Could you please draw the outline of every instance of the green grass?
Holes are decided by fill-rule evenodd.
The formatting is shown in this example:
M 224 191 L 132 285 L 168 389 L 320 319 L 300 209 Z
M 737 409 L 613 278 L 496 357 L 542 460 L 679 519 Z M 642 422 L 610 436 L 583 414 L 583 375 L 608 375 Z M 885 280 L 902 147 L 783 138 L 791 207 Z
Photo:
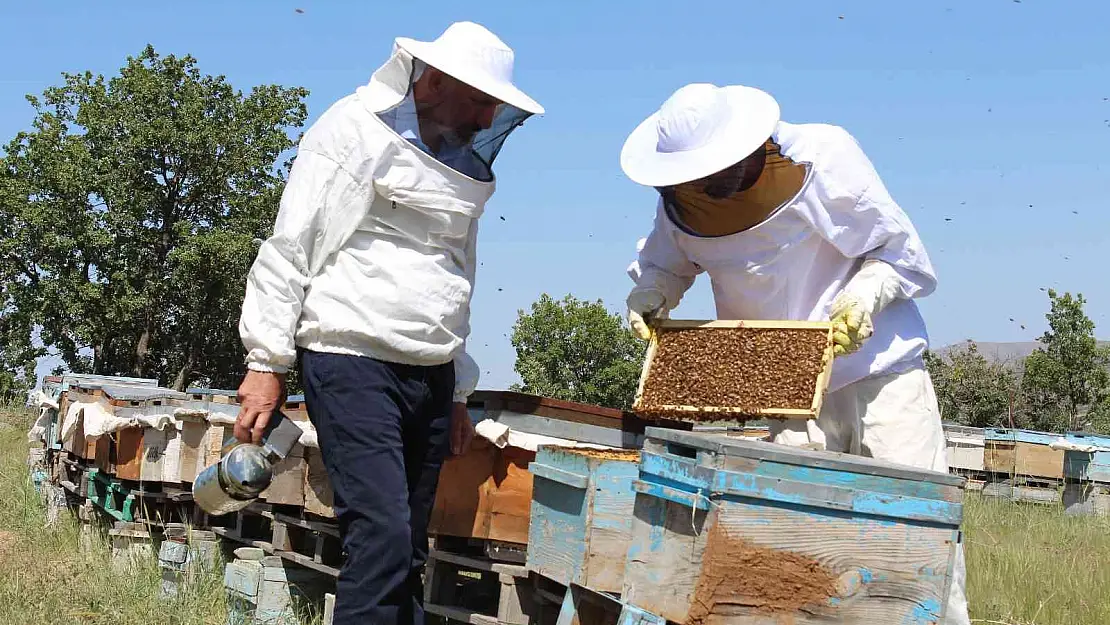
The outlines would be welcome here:
M 1058 506 L 1018 505 L 971 495 L 965 508 L 965 533 L 968 573 L 968 593 L 972 618 L 1015 625 L 1110 624 L 1110 519 L 1102 517 L 1067 517 Z
M 52 527 L 45 527 L 44 508 L 28 477 L 26 433 L 32 418 L 25 411 L 0 409 L 0 422 L 14 427 L 0 427 L 0 625 L 94 624 L 179 625 L 222 624 L 227 620 L 221 570 L 212 572 L 173 601 L 157 600 L 162 578 L 156 559 L 127 571 L 117 571 L 111 566 L 106 538 L 101 532 L 94 535 L 89 549 L 81 550 L 79 546 L 79 525 L 71 515 L 63 513 Z
M 55 526 L 44 528 L 44 510 L 27 476 L 25 434 L 33 418 L 25 411 L 0 408 L 0 625 L 108 624 L 165 625 L 222 624 L 226 621 L 226 606 L 220 571 L 215 572 L 172 602 L 159 602 L 160 573 L 155 562 L 126 574 L 112 570 L 109 551 L 101 536 L 90 550 L 79 550 L 78 525 L 70 515 L 62 514 Z M 969 574 L 968 589 L 973 623 L 992 625 L 1098 625 L 1110 623 L 1110 519 L 1091 517 L 1066 517 L 1060 508 L 1006 503 L 970 495 L 965 508 L 965 536 Z

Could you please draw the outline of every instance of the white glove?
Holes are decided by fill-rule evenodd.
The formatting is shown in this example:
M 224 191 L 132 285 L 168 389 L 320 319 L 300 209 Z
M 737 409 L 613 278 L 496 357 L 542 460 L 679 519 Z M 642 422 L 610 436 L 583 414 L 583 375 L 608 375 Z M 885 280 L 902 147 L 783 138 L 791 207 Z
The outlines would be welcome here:
M 839 356 L 855 352 L 874 334 L 872 318 L 897 297 L 900 289 L 900 278 L 892 266 L 882 261 L 867 260 L 832 303 L 829 316 L 834 328 L 834 355 Z
M 654 318 L 661 318 L 666 316 L 665 306 L 665 298 L 661 291 L 652 287 L 636 287 L 631 291 L 626 300 L 629 322 L 633 332 L 640 338 L 644 340 L 649 340 L 651 336 L 651 330 L 649 325 Z

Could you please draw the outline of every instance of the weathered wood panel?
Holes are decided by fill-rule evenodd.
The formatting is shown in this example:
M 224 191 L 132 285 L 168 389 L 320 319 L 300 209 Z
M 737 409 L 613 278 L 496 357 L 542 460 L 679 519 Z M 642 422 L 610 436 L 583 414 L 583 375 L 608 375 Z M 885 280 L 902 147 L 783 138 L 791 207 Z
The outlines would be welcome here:
M 286 458 L 276 465 L 271 483 L 261 494 L 261 498 L 273 504 L 303 506 L 305 501 L 305 490 L 304 485 L 306 468 L 303 445 L 297 443 Z
M 334 496 L 320 450 L 312 447 L 306 447 L 304 451 L 305 462 L 304 483 L 304 508 L 307 512 L 328 518 L 335 518 L 334 506 Z
M 1058 480 L 1064 478 L 1064 450 L 1057 450 L 1041 444 L 988 439 L 985 443 L 984 464 L 986 471 L 1003 475 L 1019 475 Z
M 134 480 L 139 481 L 142 476 L 144 430 L 147 428 L 139 427 L 126 427 L 115 433 L 116 443 L 116 458 L 114 475 L 121 479 Z
M 174 434 L 173 438 L 176 438 L 176 430 L 172 424 L 161 430 L 150 428 L 143 428 L 141 468 L 140 479 L 149 482 L 162 482 L 166 476 L 164 471 L 167 451 L 169 445 L 171 430 Z M 175 481 L 171 479 L 166 481 Z
M 527 567 L 538 574 L 566 585 L 573 583 L 600 592 L 620 592 L 623 585 L 625 558 L 631 534 L 631 519 L 635 494 L 630 485 L 638 474 L 638 452 L 598 452 L 587 450 L 542 448 L 530 468 L 534 476 Z
M 509 446 L 499 450 L 494 472 L 487 481 L 488 486 L 484 489 L 490 518 L 487 539 L 518 544 L 527 544 L 533 488 L 533 476 L 528 470 L 528 466 L 535 457 L 535 452 Z
M 598 591 L 619 593 L 623 587 L 625 560 L 631 538 L 635 492 L 631 490 L 631 483 L 639 474 L 639 453 L 634 453 L 623 460 L 591 459 L 597 466 L 592 490 L 591 517 L 584 585 Z
M 497 448 L 484 439 L 476 438 L 467 453 L 461 456 L 453 456 L 446 459 L 441 470 L 433 511 L 429 523 L 429 533 L 435 535 L 484 538 L 488 536 L 490 518 L 486 493 L 488 479 L 493 475 L 497 454 Z
M 181 443 L 180 462 L 180 481 L 189 483 L 193 482 L 199 472 L 205 468 L 204 462 L 205 458 L 205 442 L 207 437 L 208 423 L 202 419 L 186 418 L 181 421 L 180 439 Z
M 436 499 L 429 525 L 429 534 L 486 539 L 519 544 L 527 544 L 532 494 L 532 476 L 527 469 L 536 452 L 510 447 L 500 449 L 483 439 L 475 439 L 470 449 L 463 456 L 447 458 L 441 471 Z
M 938 623 L 948 595 L 950 562 L 958 533 L 953 528 L 904 525 L 848 515 L 817 515 L 804 510 L 742 502 L 723 502 L 709 513 L 671 502 L 644 495 L 637 497 L 633 541 L 626 573 L 624 600 L 675 622 L 685 622 L 702 602 L 709 604 L 701 615 L 705 623 L 742 624 L 772 622 L 786 614 L 797 624 L 840 623 L 866 624 L 913 623 Z M 713 593 L 699 592 L 699 585 L 711 580 L 703 579 L 705 551 L 713 524 L 730 540 L 810 559 L 826 570 L 833 581 L 834 592 L 823 602 L 790 610 L 765 603 L 766 597 L 751 593 L 769 583 L 789 583 L 791 579 L 756 581 L 740 570 L 747 565 L 763 576 L 766 571 L 738 558 L 734 575 L 723 580 Z

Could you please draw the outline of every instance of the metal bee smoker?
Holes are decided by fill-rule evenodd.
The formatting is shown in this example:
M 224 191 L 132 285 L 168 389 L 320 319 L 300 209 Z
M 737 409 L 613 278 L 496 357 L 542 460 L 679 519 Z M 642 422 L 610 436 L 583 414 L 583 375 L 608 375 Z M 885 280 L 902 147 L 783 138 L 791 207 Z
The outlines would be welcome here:
M 282 461 L 292 450 L 302 434 L 301 427 L 276 409 L 271 415 L 261 439 L 261 444 L 235 442 L 225 447 L 221 459 L 216 463 L 207 467 L 198 475 L 193 484 L 193 500 L 207 513 L 218 516 L 242 509 L 258 498 L 271 482 L 275 465 Z

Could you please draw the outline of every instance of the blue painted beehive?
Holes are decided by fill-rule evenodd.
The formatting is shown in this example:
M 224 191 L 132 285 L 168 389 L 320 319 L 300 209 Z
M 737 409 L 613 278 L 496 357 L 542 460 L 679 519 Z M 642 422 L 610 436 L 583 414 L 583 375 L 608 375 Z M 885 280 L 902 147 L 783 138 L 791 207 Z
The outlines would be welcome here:
M 1065 454 L 1065 472 L 1067 477 L 1077 480 L 1104 483 L 1110 483 L 1110 451 L 1100 451 L 1082 452 L 1069 450 Z M 1065 440 L 1083 445 L 1092 445 L 1104 448 L 1110 449 L 1110 436 L 1078 432 L 1068 432 L 1065 436 Z
M 888 625 L 892 623 L 921 625 L 942 621 L 951 580 L 951 570 L 962 522 L 963 478 L 849 455 L 805 450 L 757 441 L 648 428 L 637 482 L 632 536 L 627 559 L 622 600 L 672 621 L 739 624 L 779 622 L 819 622 Z
M 528 469 L 534 475 L 526 565 L 528 569 L 564 585 L 575 584 L 600 592 L 620 592 L 625 568 L 624 560 L 630 537 L 635 496 L 632 485 L 638 474 L 639 450 L 598 450 L 542 446 Z

